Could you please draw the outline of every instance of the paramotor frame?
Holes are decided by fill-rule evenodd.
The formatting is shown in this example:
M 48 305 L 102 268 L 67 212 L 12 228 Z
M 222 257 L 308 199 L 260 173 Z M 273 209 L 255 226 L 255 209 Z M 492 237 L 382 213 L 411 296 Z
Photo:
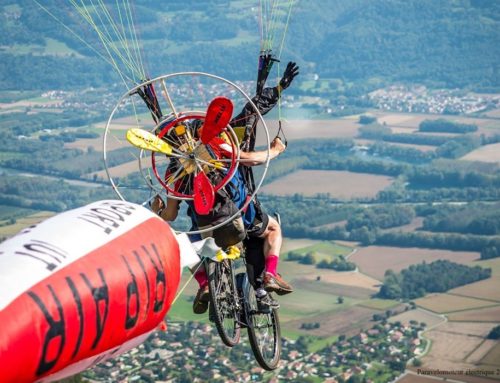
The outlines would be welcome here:
M 103 147 L 103 156 L 106 175 L 113 189 L 119 198 L 123 200 L 131 200 L 130 196 L 124 195 L 126 190 L 139 189 L 138 185 L 123 185 L 122 177 L 112 174 L 116 166 L 115 161 L 110 161 L 111 157 L 113 137 L 124 150 L 127 145 L 131 158 L 137 163 L 142 184 L 145 184 L 149 192 L 149 197 L 143 194 L 139 197 L 134 196 L 132 202 L 140 203 L 146 205 L 156 193 L 169 198 L 189 200 L 192 196 L 181 195 L 181 193 L 172 193 L 159 182 L 163 176 L 157 169 L 156 173 L 152 170 L 153 164 L 158 170 L 160 158 L 165 157 L 156 155 L 142 149 L 135 149 L 123 139 L 125 135 L 121 116 L 129 116 L 134 115 L 135 123 L 127 122 L 128 127 L 141 127 L 153 132 L 157 129 L 185 119 L 204 118 L 207 101 L 196 102 L 189 108 L 185 107 L 186 99 L 178 104 L 174 102 L 174 92 L 168 89 L 168 85 L 180 78 L 185 82 L 189 80 L 191 84 L 196 84 L 199 89 L 201 83 L 200 79 L 208 79 L 225 87 L 224 92 L 234 99 L 238 97 L 241 108 L 246 102 L 253 108 L 254 114 L 260 123 L 266 149 L 266 161 L 261 165 L 262 171 L 259 180 L 249 199 L 237 212 L 223 222 L 209 228 L 198 230 L 179 229 L 173 225 L 176 230 L 194 234 L 207 232 L 220 227 L 240 215 L 255 198 L 264 180 L 268 170 L 270 158 L 269 151 L 270 145 L 269 130 L 260 112 L 246 92 L 238 85 L 226 79 L 212 74 L 201 72 L 178 72 L 157 77 L 139 84 L 122 95 L 111 112 L 105 127 Z M 142 100 L 136 105 L 137 101 L 132 98 L 147 85 L 152 85 L 161 90 L 162 109 L 171 111 L 163 117 L 158 124 L 142 122 L 142 118 L 138 112 L 139 105 L 143 104 Z M 230 173 L 233 175 L 240 163 L 239 150 L 235 150 L 236 155 L 230 159 Z M 225 130 L 233 147 L 235 147 L 238 139 L 232 127 L 228 126 Z M 219 188 L 230 179 L 229 175 L 220 183 L 215 186 Z M 200 91 L 191 89 L 186 92 L 195 97 L 194 93 Z M 132 107 L 133 113 L 124 113 L 124 109 Z M 121 131 L 116 129 L 116 125 L 120 126 Z M 214 90 L 210 89 L 209 94 L 213 94 Z

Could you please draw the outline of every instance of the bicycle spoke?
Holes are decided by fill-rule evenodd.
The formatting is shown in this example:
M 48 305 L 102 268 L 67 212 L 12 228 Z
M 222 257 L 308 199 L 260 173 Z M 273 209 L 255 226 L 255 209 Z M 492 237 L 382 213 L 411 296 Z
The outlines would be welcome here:
M 216 162 L 216 163 L 206 161 L 200 158 L 196 158 L 195 161 L 198 163 L 200 163 L 208 166 L 214 169 L 223 171 L 224 172 L 228 172 L 229 168 L 230 167 L 224 167 L 222 164 L 223 161 L 217 160 L 212 160 Z
M 258 308 L 255 294 L 252 288 L 248 288 L 246 295 L 248 297 L 250 310 L 248 332 L 251 346 L 255 356 L 260 366 L 267 370 L 272 370 L 277 367 L 280 359 L 281 351 L 281 341 L 279 325 L 279 321 L 275 309 L 268 313 L 261 312 Z
M 221 338 L 226 345 L 231 347 L 239 341 L 240 333 L 240 329 L 237 323 L 236 306 L 238 297 L 234 295 L 235 288 L 232 270 L 232 263 L 224 264 L 226 263 L 209 262 L 209 283 L 212 314 L 217 329 Z

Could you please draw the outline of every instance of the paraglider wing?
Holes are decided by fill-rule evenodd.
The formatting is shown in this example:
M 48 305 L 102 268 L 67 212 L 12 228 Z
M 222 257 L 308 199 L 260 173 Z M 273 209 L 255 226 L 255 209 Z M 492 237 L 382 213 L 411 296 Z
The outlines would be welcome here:
M 0 333 L 0 382 L 16 382 L 51 381 L 75 374 L 107 358 L 114 357 L 139 344 L 162 322 L 172 303 L 180 280 L 180 252 L 178 243 L 168 224 L 144 207 L 123 201 L 101 201 L 57 215 L 32 228 L 28 228 L 0 245 L 0 322 L 2 326 Z

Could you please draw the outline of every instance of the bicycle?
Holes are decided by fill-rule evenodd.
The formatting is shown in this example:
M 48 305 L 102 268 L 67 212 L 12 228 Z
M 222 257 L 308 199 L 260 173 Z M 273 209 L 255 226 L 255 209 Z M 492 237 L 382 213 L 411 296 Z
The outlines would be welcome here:
M 234 261 L 242 257 L 238 247 L 232 246 L 227 252 L 219 251 L 214 258 L 203 258 L 204 264 L 206 268 L 209 281 L 210 302 L 209 307 L 209 317 L 213 321 L 224 344 L 231 347 L 240 342 L 241 328 L 246 328 L 252 350 L 257 361 L 262 368 L 270 371 L 277 368 L 281 355 L 281 338 L 279 318 L 276 308 L 264 310 L 258 306 L 255 292 L 246 272 L 242 272 L 235 275 Z

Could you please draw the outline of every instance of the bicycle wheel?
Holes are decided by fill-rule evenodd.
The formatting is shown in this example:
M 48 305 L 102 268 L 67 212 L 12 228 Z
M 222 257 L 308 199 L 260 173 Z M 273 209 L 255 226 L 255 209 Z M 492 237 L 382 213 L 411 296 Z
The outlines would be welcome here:
M 238 321 L 238 299 L 232 267 L 232 262 L 228 260 L 221 261 L 223 262 L 208 261 L 208 273 L 210 297 L 210 317 L 215 323 L 218 332 L 224 344 L 231 347 L 238 343 L 240 338 L 240 327 Z
M 280 360 L 281 352 L 281 337 L 279 319 L 277 311 L 273 309 L 268 313 L 263 313 L 258 310 L 255 293 L 253 288 L 248 282 L 243 291 L 247 307 L 246 311 L 248 328 L 247 329 L 251 347 L 255 357 L 260 366 L 266 370 L 270 371 L 276 369 Z

